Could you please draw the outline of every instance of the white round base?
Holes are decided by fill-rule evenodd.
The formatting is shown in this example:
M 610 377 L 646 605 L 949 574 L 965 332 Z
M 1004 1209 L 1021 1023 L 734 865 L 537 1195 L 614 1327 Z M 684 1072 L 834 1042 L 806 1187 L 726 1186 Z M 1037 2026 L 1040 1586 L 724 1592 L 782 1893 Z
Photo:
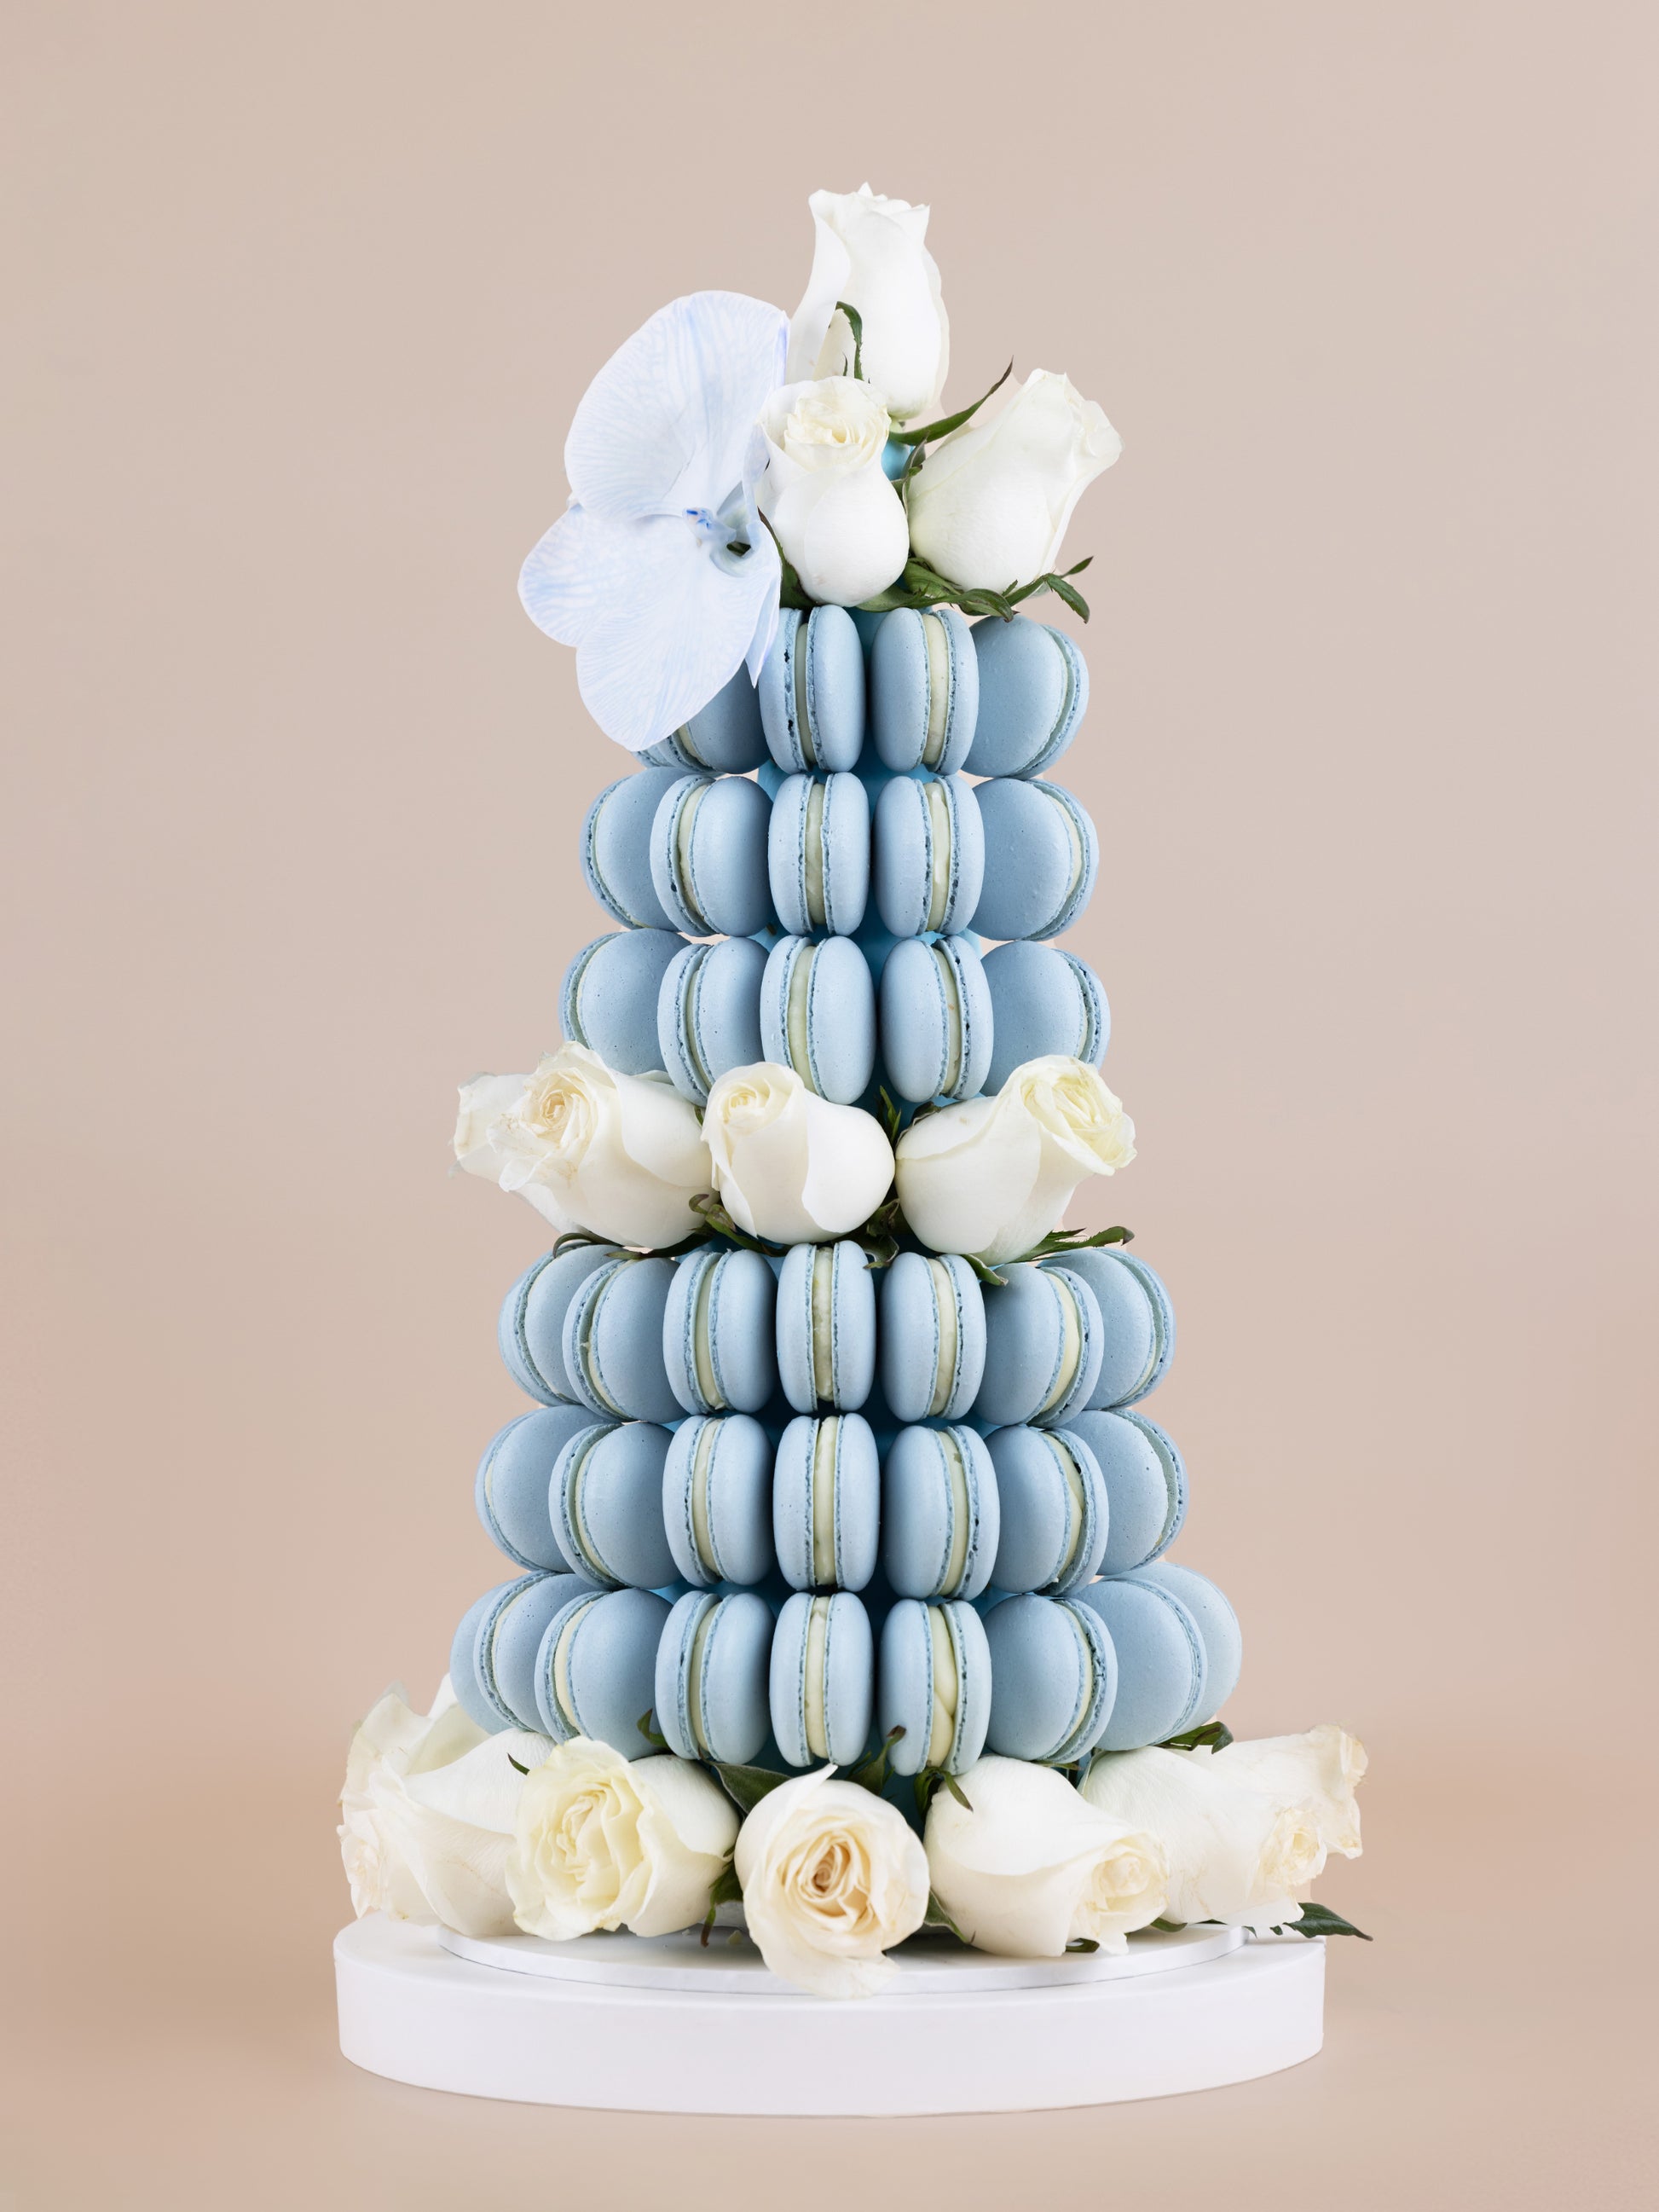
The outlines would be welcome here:
M 1236 1931 L 1206 1929 L 1132 1938 L 1127 1958 L 1077 1955 L 1059 1960 L 1000 1961 L 926 1938 L 904 1948 L 893 1990 L 866 2000 L 838 2002 L 806 1996 L 776 1981 L 748 1943 L 606 1936 L 558 1946 L 532 1938 L 468 1939 L 374 1915 L 343 1929 L 334 1944 L 342 2051 L 358 2066 L 407 2084 L 509 2100 L 608 2110 L 769 2116 L 888 2116 L 1043 2109 L 1177 2094 L 1255 2078 L 1312 2057 L 1322 2042 L 1323 1942 L 1296 1937 L 1241 1942 Z

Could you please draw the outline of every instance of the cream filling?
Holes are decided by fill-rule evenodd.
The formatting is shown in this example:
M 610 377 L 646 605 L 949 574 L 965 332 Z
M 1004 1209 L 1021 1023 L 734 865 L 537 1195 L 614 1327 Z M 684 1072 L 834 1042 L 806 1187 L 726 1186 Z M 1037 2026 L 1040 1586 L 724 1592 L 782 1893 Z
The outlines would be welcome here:
M 930 900 L 924 927 L 928 931 L 942 929 L 950 902 L 953 836 L 949 794 L 942 780 L 933 779 L 922 786 L 927 812 L 931 857 Z
M 705 1420 L 694 1448 L 690 1488 L 690 1517 L 694 1547 L 700 1565 L 708 1572 L 719 1576 L 720 1569 L 713 1538 L 709 1498 L 709 1486 L 718 1431 L 716 1421 Z
M 950 695 L 950 642 L 943 618 L 935 613 L 923 612 L 921 620 L 927 659 L 928 695 L 927 730 L 921 757 L 924 766 L 935 767 L 943 755 L 949 719 Z
M 595 1369 L 592 1358 L 592 1340 L 599 1312 L 613 1277 L 606 1276 L 587 1304 L 580 1333 L 579 1354 L 584 1376 L 591 1389 L 605 1407 L 619 1419 L 628 1418 L 623 1407 L 609 1395 Z
M 691 1330 L 694 1381 L 706 1407 L 715 1410 L 723 1405 L 712 1356 L 712 1310 L 721 1261 L 714 1259 L 704 1267 L 696 1289 Z
M 1065 673 L 1061 708 L 1050 733 L 1048 746 L 1052 746 L 1070 718 L 1076 690 L 1075 669 L 1072 654 L 1063 648 L 1059 647 Z
M 811 725 L 807 667 L 809 650 L 807 621 L 804 618 L 796 629 L 793 657 L 793 690 L 797 731 L 804 762 L 810 767 L 817 764 L 816 744 Z
M 608 939 L 602 937 L 586 950 L 567 983 L 565 994 L 565 1018 L 573 1032 L 571 1042 L 586 1045 L 587 1041 L 580 1013 L 580 995 L 585 977 L 597 952 Z
M 720 1607 L 718 1601 L 708 1606 L 695 1631 L 689 1661 L 687 1708 L 691 1733 L 699 1751 L 708 1756 L 708 1728 L 703 1699 L 705 1647 Z
M 824 814 L 828 785 L 816 779 L 808 787 L 805 808 L 804 836 L 805 902 L 809 926 L 817 928 L 826 927 L 824 845 Z
M 1062 1583 L 1074 1570 L 1084 1540 L 1087 1513 L 1087 1498 L 1083 1476 L 1075 1458 L 1059 1437 L 1048 1432 L 1044 1438 L 1060 1468 L 1066 1486 L 1066 1519 L 1061 1555 L 1051 1583 Z
M 675 823 L 675 854 L 678 885 L 682 901 L 701 930 L 709 932 L 712 928 L 696 901 L 692 866 L 693 834 L 696 817 L 712 784 L 702 781 L 688 795 L 680 806 Z
M 701 969 L 707 957 L 707 947 L 688 963 L 681 988 L 681 1034 L 690 1073 L 705 1096 L 712 1085 L 711 1078 L 700 1054 L 696 1015 L 696 1000 Z
M 833 1402 L 835 1395 L 833 1312 L 835 1254 L 833 1246 L 820 1245 L 815 1249 L 811 1269 L 811 1310 L 813 1385 L 816 1397 L 822 1402 Z
M 1084 1723 L 1091 1705 L 1094 1688 L 1094 1656 L 1092 1649 L 1074 1611 L 1067 1607 L 1067 1618 L 1079 1646 L 1079 1696 L 1070 1723 L 1060 1742 L 1054 1747 L 1054 1753 L 1067 1750 Z
M 813 1088 L 810 1047 L 810 1022 L 811 971 L 815 948 L 805 945 L 798 948 L 791 962 L 788 975 L 786 1021 L 791 1066 Z
M 948 1430 L 938 1433 L 949 1485 L 951 1519 L 951 1540 L 943 1577 L 943 1591 L 945 1595 L 955 1595 L 961 1589 L 967 1561 L 971 1520 L 969 1489 L 965 1451 L 957 1433 Z
M 585 1485 L 590 1461 L 596 1448 L 611 1431 L 607 1429 L 596 1435 L 582 1449 L 565 1480 L 566 1517 L 578 1550 L 594 1578 L 606 1582 L 615 1579 L 593 1540 L 586 1522 L 584 1505 Z
M 692 737 L 689 726 L 681 726 L 672 733 L 670 743 L 676 744 L 690 764 L 706 769 L 709 765 L 698 750 Z
M 823 1759 L 829 1758 L 825 1689 L 828 1625 L 831 1599 L 820 1595 L 811 1601 L 807 1622 L 804 1667 L 802 1716 L 806 1749 L 810 1758 Z
M 954 963 L 942 945 L 936 944 L 933 949 L 942 981 L 945 1032 L 944 1036 L 943 1078 L 938 1088 L 940 1095 L 952 1095 L 960 1081 L 963 1034 L 963 1020 L 958 979 Z
M 1072 853 L 1072 872 L 1070 886 L 1062 912 L 1075 900 L 1083 884 L 1086 865 L 1086 850 L 1080 827 L 1072 807 L 1063 800 L 1055 799 L 1066 826 Z
M 814 1440 L 811 1474 L 811 1534 L 813 1583 L 821 1588 L 836 1583 L 836 1500 L 839 1419 L 831 1415 L 817 1422 Z
M 574 1632 L 598 1598 L 592 1599 L 574 1610 L 563 1626 L 556 1643 L 552 1668 L 555 1699 L 561 1717 L 572 1733 L 580 1733 L 580 1723 L 574 1709 L 569 1671 Z
M 927 1262 L 933 1276 L 938 1330 L 935 1382 L 928 1410 L 930 1417 L 942 1414 L 954 1391 L 958 1372 L 959 1352 L 958 1318 L 955 1283 L 947 1267 L 937 1259 Z
M 1048 1279 L 1055 1291 L 1061 1322 L 1062 1342 L 1056 1380 L 1037 1412 L 1038 1419 L 1062 1403 L 1074 1384 L 1082 1355 L 1083 1330 L 1080 1314 L 1071 1285 L 1060 1278 L 1051 1274 Z
M 954 1645 L 946 1613 L 942 1607 L 928 1607 L 928 1620 L 932 1653 L 932 1717 L 926 1764 L 931 1767 L 942 1767 L 950 1754 L 955 1737 L 959 1693 L 958 1672 Z

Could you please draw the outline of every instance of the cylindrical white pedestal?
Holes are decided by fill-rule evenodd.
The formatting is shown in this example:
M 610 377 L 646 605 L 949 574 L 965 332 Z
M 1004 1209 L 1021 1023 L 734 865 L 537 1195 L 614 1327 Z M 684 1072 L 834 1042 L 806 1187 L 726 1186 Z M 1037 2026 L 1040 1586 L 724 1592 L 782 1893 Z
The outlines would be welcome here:
M 1170 2094 L 1255 2078 L 1313 2057 L 1322 2039 L 1323 1942 L 1293 1937 L 1239 1944 L 1236 1931 L 1193 1929 L 1177 1936 L 1132 1939 L 1129 1958 L 1003 1962 L 943 1944 L 908 1946 L 895 1991 L 863 2001 L 832 2002 L 788 1990 L 766 1972 L 750 1945 L 699 1948 L 694 1936 L 645 1942 L 622 1935 L 557 1947 L 520 1937 L 482 1943 L 373 1916 L 343 1930 L 335 1946 L 342 2051 L 362 2068 L 416 2086 L 512 2100 L 600 2109 L 778 2116 L 896 2115 L 1042 2109 Z

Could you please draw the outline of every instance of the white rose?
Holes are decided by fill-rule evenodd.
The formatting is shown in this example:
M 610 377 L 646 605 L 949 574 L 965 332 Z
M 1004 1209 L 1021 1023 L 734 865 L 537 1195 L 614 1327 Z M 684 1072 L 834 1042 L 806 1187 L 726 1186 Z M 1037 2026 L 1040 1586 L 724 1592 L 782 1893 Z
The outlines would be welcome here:
M 855 195 L 815 191 L 808 202 L 815 223 L 815 253 L 806 291 L 791 324 L 787 374 L 793 380 L 848 374 L 854 358 L 852 332 L 836 302 L 850 304 L 861 317 L 863 374 L 884 395 L 890 415 L 901 421 L 932 417 L 944 387 L 948 363 L 949 331 L 937 266 L 924 244 L 930 209 L 872 194 L 867 183 Z
M 1326 1723 L 1304 1734 L 1235 1741 L 1218 1753 L 1201 1749 L 1187 1755 L 1195 1759 L 1214 1759 L 1229 1778 L 1242 1774 L 1279 1799 L 1304 1808 L 1315 1822 L 1324 1849 L 1352 1858 L 1361 1855 L 1360 1820 L 1355 1791 L 1368 1766 L 1368 1754 L 1360 1741 L 1335 1724 Z
M 1164 1847 L 1169 1864 L 1168 1917 L 1186 1923 L 1208 1919 L 1259 1930 L 1293 1922 L 1300 1917 L 1302 1902 L 1327 1860 L 1316 1823 L 1306 1808 L 1240 1775 L 1229 1776 L 1223 1759 L 1194 1760 L 1179 1752 L 1153 1748 L 1097 1756 L 1081 1787 L 1085 1799 L 1112 1817 L 1156 1836 Z
M 454 1146 L 459 1164 L 526 1197 L 556 1228 L 580 1227 L 623 1244 L 653 1247 L 674 1243 L 700 1225 L 688 1201 L 712 1187 L 710 1162 L 695 1109 L 666 1083 L 617 1073 L 587 1048 L 567 1042 L 527 1077 L 481 1077 L 462 1089 Z
M 696 1765 L 660 1754 L 629 1761 L 607 1744 L 578 1736 L 561 1744 L 528 1778 L 519 1802 L 514 1845 L 505 1875 L 520 1926 L 530 1933 L 562 1942 L 597 1929 L 626 1927 L 641 1936 L 668 1934 L 705 1917 L 713 1885 L 730 1857 L 739 1825 L 734 1809 L 714 1778 Z
M 1148 1925 L 1164 1911 L 1168 1866 L 1158 1839 L 1100 1813 L 1053 1769 L 1006 1758 L 988 1755 L 958 1779 L 969 1811 L 946 1789 L 937 1790 L 928 1810 L 925 1839 L 933 1889 L 963 1937 L 981 1950 L 1013 1956 L 1056 1956 L 1075 1938 L 1091 1939 L 1107 1952 L 1123 1952 L 1128 1932 Z
M 401 1855 L 379 1819 L 375 1780 L 382 1773 L 398 1776 L 450 1763 L 485 1739 L 486 1733 L 470 1719 L 455 1699 L 449 1677 L 445 1675 L 430 1712 L 423 1716 L 410 1707 L 400 1687 L 388 1690 L 359 1726 L 350 1745 L 340 1802 L 342 1821 L 337 1832 L 356 1916 L 380 1910 L 399 1917 L 429 1920 L 434 1917 Z
M 887 411 L 872 386 L 846 376 L 783 386 L 773 396 L 760 420 L 767 447 L 767 467 L 756 489 L 758 505 L 809 596 L 818 601 L 851 606 L 872 597 L 896 580 L 908 558 L 909 541 L 904 507 L 881 461 L 890 427 Z
M 774 1788 L 748 1814 L 738 1832 L 735 1857 L 748 1930 L 772 1972 L 814 1994 L 835 1997 L 871 1996 L 890 1981 L 897 1970 L 882 1954 L 915 1932 L 925 1922 L 929 1870 L 923 1846 L 896 1808 L 856 1784 L 835 1781 L 827 1765 Z
M 886 1194 L 893 1178 L 893 1149 L 875 1118 L 860 1109 L 830 1103 L 810 1091 L 798 1073 L 776 1063 L 763 1062 L 730 1070 L 717 1081 L 706 1104 L 703 1127 L 718 1196 L 737 1224 L 752 1236 L 787 1245 L 839 1238 L 863 1224 Z
M 1094 1067 L 1062 1055 L 1048 1055 L 1015 1067 L 997 1094 L 945 1108 L 915 1122 L 900 1137 L 895 1174 L 901 1207 L 915 1235 L 933 1250 L 969 1254 L 992 1265 L 1029 1251 L 1060 1223 L 1077 1187 L 1088 1177 L 1109 1175 L 1134 1158 L 1133 1125 Z
M 921 559 L 960 586 L 1001 590 L 1054 571 L 1072 511 L 1086 486 L 1119 457 L 1122 442 L 1099 405 L 1084 400 L 1065 375 L 1036 370 L 988 422 L 977 416 L 930 450 L 908 486 L 909 534 Z

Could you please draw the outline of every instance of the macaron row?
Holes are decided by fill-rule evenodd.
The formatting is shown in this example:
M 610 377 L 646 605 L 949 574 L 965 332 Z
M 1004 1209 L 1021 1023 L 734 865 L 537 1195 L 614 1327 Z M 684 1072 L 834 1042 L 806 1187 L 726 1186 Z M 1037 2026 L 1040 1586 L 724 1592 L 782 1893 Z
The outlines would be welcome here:
M 601 791 L 586 815 L 580 848 L 586 880 L 598 902 L 624 927 L 682 931 L 693 937 L 747 937 L 775 927 L 799 935 L 853 935 L 872 909 L 893 937 L 974 930 L 993 939 L 1046 939 L 1068 928 L 1086 906 L 1098 872 L 1098 839 L 1083 804 L 1057 783 L 1002 777 L 974 785 L 963 775 L 921 772 L 884 779 L 873 805 L 866 781 L 852 770 L 791 774 L 775 782 L 648 766 Z
M 981 776 L 1028 776 L 1040 773 L 1070 746 L 1089 700 L 1086 665 L 1074 641 L 1055 628 L 1023 617 L 970 624 L 956 610 L 896 611 L 864 628 L 840 606 L 823 606 L 806 614 L 786 610 L 756 687 L 742 669 L 708 707 L 643 757 L 653 764 L 722 774 L 745 774 L 769 758 L 783 769 L 841 771 L 873 759 L 892 771 L 963 769 Z
M 965 1771 L 987 1748 L 1006 1756 L 1065 1764 L 1096 1748 L 1127 1750 L 1160 1741 L 1214 1716 L 1237 1684 L 1242 1653 L 1237 1621 L 1221 1591 L 1196 1572 L 1161 1562 L 1127 1576 L 1090 1584 L 1075 1598 L 1015 1595 L 990 1605 L 900 1599 L 882 1608 L 850 1592 L 793 1594 L 776 1610 L 756 1592 L 688 1591 L 673 1601 L 647 1589 L 599 1590 L 573 1574 L 530 1574 L 488 1591 L 465 1614 L 452 1644 L 450 1677 L 465 1711 L 489 1731 L 520 1726 L 563 1741 L 586 1735 L 635 1757 L 652 1747 L 640 1727 L 647 1714 L 677 1756 L 747 1764 L 764 1755 L 789 1767 L 855 1763 L 876 1739 L 890 1739 L 896 1771 Z
M 561 1004 L 562 1033 L 625 1074 L 665 1071 L 682 1094 L 701 1107 L 724 1072 L 763 1060 L 793 1067 L 812 1091 L 839 1103 L 856 1103 L 870 1088 L 878 1060 L 890 1088 L 906 1101 L 960 1100 L 996 1089 L 1024 1060 L 1057 1053 L 1099 1066 L 1109 1037 L 1109 1010 L 1099 980 L 1084 961 L 1057 948 L 1022 941 L 1003 944 L 981 958 L 977 939 L 967 935 L 902 939 L 881 960 L 878 986 L 866 951 L 846 937 L 785 936 L 769 948 L 749 936 L 690 943 L 675 933 L 647 928 L 608 933 L 583 948 L 565 973 Z
M 1180 1451 L 1160 1427 L 1129 1410 L 1083 1413 L 1066 1428 L 1007 1425 L 985 1435 L 964 1423 L 908 1425 L 882 1443 L 863 1414 L 795 1415 L 778 1433 L 749 1414 L 699 1415 L 678 1425 L 593 1420 L 586 1407 L 556 1406 L 520 1415 L 493 1437 L 477 1468 L 474 1499 L 486 1532 L 506 1555 L 524 1569 L 575 1572 L 597 1587 L 754 1587 L 777 1577 L 794 1590 L 866 1589 L 879 1576 L 897 1596 L 977 1599 L 989 1590 L 1066 1595 L 1103 1573 L 1122 1573 L 1148 1564 L 1176 1540 L 1186 1515 L 1187 1481 Z
M 859 1243 L 845 1241 L 794 1247 L 779 1261 L 714 1241 L 674 1261 L 590 1243 L 543 1255 L 510 1289 L 499 1316 L 498 1343 L 514 1382 L 542 1404 L 578 1403 L 603 1419 L 673 1423 L 684 1416 L 781 1410 L 854 1412 L 876 1399 L 884 1425 L 972 1416 L 981 1425 L 1064 1426 L 1083 1413 L 1133 1405 L 1160 1383 L 1174 1355 L 1175 1319 L 1166 1290 L 1152 1267 L 1117 1246 L 1007 1267 L 1002 1287 L 983 1286 L 959 1255 L 907 1253 L 875 1272 Z

